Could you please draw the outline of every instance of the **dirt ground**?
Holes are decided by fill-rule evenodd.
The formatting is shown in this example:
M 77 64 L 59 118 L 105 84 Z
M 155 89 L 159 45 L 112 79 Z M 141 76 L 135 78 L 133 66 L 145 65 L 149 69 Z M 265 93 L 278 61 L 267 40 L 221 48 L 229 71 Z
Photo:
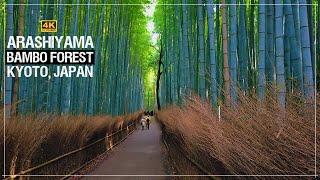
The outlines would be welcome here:
M 159 126 L 153 118 L 150 126 L 150 130 L 141 130 L 140 127 L 122 143 L 117 147 L 113 150 L 112 154 L 108 155 L 89 175 L 94 175 L 94 177 L 85 177 L 82 179 L 128 179 L 128 175 L 131 179 L 150 179 L 150 175 L 160 175 L 160 176 L 152 176 L 152 179 L 164 179 L 166 178 L 161 176 L 166 174 L 166 170 L 164 166 L 164 160 L 163 149 L 161 139 L 161 130 Z M 98 176 L 100 175 L 109 175 L 107 176 Z

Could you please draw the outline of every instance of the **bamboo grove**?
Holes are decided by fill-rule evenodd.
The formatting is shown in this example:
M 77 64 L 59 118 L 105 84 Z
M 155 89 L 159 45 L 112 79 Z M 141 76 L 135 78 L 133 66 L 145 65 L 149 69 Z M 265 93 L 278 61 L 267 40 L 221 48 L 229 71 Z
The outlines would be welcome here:
M 212 0 L 173 1 L 169 0 L 163 0 L 157 3 L 178 3 L 190 5 L 162 6 L 157 6 L 155 16 L 157 29 L 162 35 L 161 43 L 164 49 L 161 83 L 160 82 L 161 105 L 180 103 L 183 97 L 193 92 L 199 95 L 203 100 L 207 99 L 211 101 L 214 106 L 221 105 L 223 101 L 228 105 L 235 105 L 239 94 L 252 95 L 257 97 L 261 102 L 265 101 L 266 94 L 271 88 L 276 90 L 278 102 L 284 108 L 288 93 L 300 94 L 306 100 L 314 100 L 315 86 L 315 65 L 319 66 L 319 52 L 318 48 L 319 32 L 319 1 L 295 0 L 224 0 L 220 1 Z M 227 3 L 233 5 L 223 5 Z M 307 5 L 313 3 L 314 5 Z
M 5 101 L 6 107 L 11 107 L 11 113 L 26 114 L 32 113 L 77 114 L 86 114 L 90 115 L 99 114 L 105 114 L 118 115 L 133 112 L 143 108 L 143 95 L 145 70 L 142 65 L 144 60 L 150 58 L 149 34 L 145 27 L 147 22 L 144 12 L 144 6 L 139 6 L 87 5 L 88 2 L 84 0 L 60 0 L 56 1 L 52 0 L 10 0 L 5 7 L 6 15 L 6 28 L 5 30 L 6 38 L 11 35 L 52 35 L 49 33 L 44 34 L 38 31 L 40 19 L 56 19 L 58 23 L 58 32 L 54 35 L 63 36 L 67 35 L 92 36 L 95 47 L 95 56 L 96 62 L 94 66 L 94 77 L 90 78 L 67 77 L 61 78 L 24 77 L 20 78 L 5 78 L 6 89 L 1 82 L 1 94 L 5 93 Z M 117 1 L 96 0 L 92 0 L 88 3 L 98 4 L 115 3 Z M 3 10 L 4 6 L 1 6 L 1 34 L 4 30 Z M 1 42 L 0 49 L 1 57 L 3 57 L 3 45 Z M 55 4 L 72 4 L 81 4 L 79 5 L 52 5 Z M 143 3 L 132 0 L 128 3 Z M 19 6 L 13 3 L 28 4 Z M 1 73 L 3 73 L 3 64 L 1 63 Z M 5 37 L 0 36 L 2 42 Z

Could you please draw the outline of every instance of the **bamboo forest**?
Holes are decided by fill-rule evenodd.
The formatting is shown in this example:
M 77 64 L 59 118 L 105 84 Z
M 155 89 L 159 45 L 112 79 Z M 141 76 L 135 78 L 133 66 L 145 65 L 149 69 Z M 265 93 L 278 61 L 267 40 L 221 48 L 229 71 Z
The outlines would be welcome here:
M 320 9 L 319 0 L 103 0 L 0 0 L 0 57 L 4 58 L 0 66 L 0 80 L 2 123 L 1 133 L 2 173 L 4 179 L 34 179 L 39 177 L 44 179 L 77 178 L 95 176 L 107 177 L 115 175 L 124 178 L 131 176 L 146 176 L 152 179 L 164 176 L 184 179 L 188 176 L 193 179 L 239 178 L 249 176 L 255 179 L 307 179 L 316 178 L 319 172 L 318 135 L 317 118 L 320 113 L 318 100 L 320 56 L 319 45 Z M 36 53 L 69 52 L 93 53 L 94 63 L 34 63 L 30 61 L 17 63 L 9 62 L 11 52 L 16 56 L 23 51 L 32 53 L 21 57 L 31 59 Z M 75 46 L 37 47 L 40 43 L 67 43 L 67 37 L 73 38 Z M 45 31 L 45 21 L 55 24 L 55 31 Z M 67 76 L 57 76 L 54 71 L 64 69 Z M 82 45 L 92 39 L 92 48 Z M 79 76 L 91 70 L 92 76 Z M 42 67 L 48 70 L 47 76 L 43 75 Z M 17 46 L 11 46 L 16 40 Z M 77 70 L 77 75 L 70 75 Z

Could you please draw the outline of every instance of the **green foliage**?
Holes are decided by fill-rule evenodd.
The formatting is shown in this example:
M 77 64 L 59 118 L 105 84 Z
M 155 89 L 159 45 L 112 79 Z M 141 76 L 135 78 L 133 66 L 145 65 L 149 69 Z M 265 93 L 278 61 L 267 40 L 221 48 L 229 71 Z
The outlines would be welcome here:
M 155 103 L 155 82 L 161 44 L 164 51 L 161 82 L 162 103 L 180 103 L 183 97 L 193 91 L 198 94 L 200 88 L 202 97 L 209 99 L 216 96 L 213 101 L 220 102 L 224 99 L 223 90 L 226 85 L 224 81 L 224 67 L 222 35 L 222 19 L 221 6 L 216 5 L 212 6 L 213 12 L 210 18 L 214 23 L 209 27 L 214 27 L 215 36 L 210 41 L 209 30 L 208 7 L 204 6 L 197 11 L 197 3 L 208 3 L 208 1 L 162 0 L 156 0 L 157 4 L 153 17 L 148 17 L 145 12 L 148 3 L 155 2 L 150 0 L 124 0 L 120 1 L 94 0 L 33 0 L 29 0 L 24 12 L 19 12 L 18 5 L 13 8 L 14 20 L 8 24 L 13 26 L 13 35 L 17 35 L 18 24 L 18 16 L 22 13 L 24 20 L 25 35 L 89 35 L 93 37 L 95 45 L 97 62 L 94 68 L 95 77 L 86 79 L 76 78 L 68 79 L 28 78 L 21 78 L 19 86 L 19 101 L 20 111 L 30 113 L 46 112 L 61 113 L 61 112 L 95 114 L 107 113 L 116 115 L 134 111 L 143 107 L 152 108 Z M 227 8 L 228 14 L 226 18 L 229 26 L 227 29 L 228 45 L 232 52 L 228 52 L 233 70 L 232 77 L 235 84 L 246 82 L 241 90 L 245 89 L 245 93 L 255 94 L 257 90 L 258 78 L 262 73 L 258 74 L 259 54 L 259 23 L 266 24 L 259 21 L 259 0 L 242 0 L 249 5 L 242 11 L 241 22 L 239 15 L 239 5 L 234 9 Z M 294 17 L 294 21 L 304 20 L 310 28 L 310 39 L 320 39 L 313 34 L 319 34 L 318 22 L 319 10 L 317 6 L 307 9 L 306 16 Z M 58 33 L 39 33 L 38 28 L 40 19 L 59 19 Z M 96 4 L 111 3 L 122 3 L 135 5 L 108 5 L 104 6 L 94 5 L 65 6 L 51 5 L 44 5 L 47 3 L 92 3 Z M 148 32 L 147 25 L 151 20 L 155 23 L 155 32 L 160 34 L 160 40 L 154 45 L 151 40 L 152 32 Z M 266 64 L 271 66 L 264 71 L 270 77 L 275 77 L 275 62 L 268 62 L 275 58 L 266 58 Z M 4 28 L 5 23 L 3 19 L 6 0 L 0 0 L 0 26 Z M 296 37 L 299 43 L 300 28 L 294 24 Z M 267 57 L 275 57 L 275 52 L 268 51 Z M 0 50 L 1 57 L 5 47 L 1 43 Z M 275 39 L 274 34 L 268 33 L 267 37 Z M 0 91 L 4 92 L 1 76 Z M 275 84 L 276 79 L 270 78 L 270 84 Z M 182 2 L 194 4 L 182 7 Z M 317 0 L 311 0 L 307 3 L 317 4 Z M 245 34 L 244 41 L 238 37 Z M 215 56 L 216 66 L 214 62 L 210 56 Z M 233 14 L 231 26 L 230 10 Z M 242 43 L 246 43 L 246 48 L 242 49 Z M 8 89 L 8 94 L 12 93 L 14 89 Z M 181 5 L 162 5 L 178 3 Z M 295 74 L 288 71 L 285 75 Z M 4 30 L 0 27 L 0 31 L 2 35 Z M 36 6 L 30 3 L 41 3 Z M 0 67 L 3 74 L 3 63 Z M 218 3 L 218 0 L 214 0 L 213 3 Z M 287 80 L 295 77 L 286 77 Z M 293 51 L 291 47 L 286 50 Z M 313 63 L 315 57 L 311 56 Z M 203 14 L 203 18 L 197 17 Z M 240 26 L 240 22 L 246 25 Z M 297 51 L 301 52 L 301 46 Z M 315 59 L 318 65 L 319 59 Z M 1 42 L 4 37 L 0 36 Z M 242 60 L 246 61 L 243 66 Z M 315 48 L 319 48 L 317 43 Z M 300 2 L 295 0 L 291 2 Z M 315 45 L 310 43 L 311 47 Z
M 188 91 L 192 91 L 207 100 L 215 102 L 227 101 L 231 89 L 231 96 L 235 104 L 239 92 L 253 96 L 258 93 L 261 98 L 265 95 L 265 89 L 270 85 L 284 97 L 288 94 L 295 93 L 305 93 L 305 98 L 312 98 L 313 83 L 311 76 L 314 75 L 315 64 L 314 49 L 320 46 L 313 41 L 320 38 L 313 35 L 319 31 L 318 24 L 319 8 L 315 5 L 318 1 L 312 0 L 292 0 L 290 8 L 297 8 L 296 3 L 306 2 L 315 4 L 307 8 L 301 5 L 293 17 L 286 17 L 275 26 L 273 25 L 276 21 L 274 8 L 278 6 L 268 2 L 253 0 L 231 1 L 232 0 L 221 1 L 230 4 L 242 4 L 234 6 L 226 6 L 226 31 L 222 27 L 222 5 L 206 5 L 206 8 L 199 8 L 201 3 L 222 3 L 218 0 L 212 2 L 199 0 L 185 1 L 159 0 L 154 17 L 156 31 L 161 34 L 161 41 L 164 48 L 164 67 L 160 85 L 161 106 L 174 103 L 180 103 L 183 97 L 190 95 Z M 292 61 L 294 53 L 305 54 L 306 58 L 303 61 L 306 67 L 304 71 L 305 77 L 304 83 L 297 77 L 299 65 L 292 66 Z M 286 64 L 285 70 L 275 59 L 279 54 L 275 45 L 279 45 L 285 41 L 277 36 L 291 37 L 291 42 L 285 44 L 286 56 L 284 60 Z M 208 13 L 211 7 L 214 13 L 209 14 L 213 22 L 215 36 L 210 40 L 210 31 Z M 310 91 L 306 94 L 306 88 L 299 90 L 297 84 L 307 84 Z M 275 34 L 276 29 L 290 29 L 290 34 L 286 31 Z M 210 54 L 216 54 L 216 68 L 214 61 L 210 61 Z M 285 87 L 283 87 L 282 77 L 279 73 L 285 73 Z M 205 88 L 201 79 L 202 75 L 205 68 Z M 227 76 L 231 77 L 233 87 L 228 87 L 229 81 Z M 293 44 L 303 42 L 304 39 L 304 48 Z M 203 67 L 203 43 L 205 44 L 204 49 L 205 67 Z M 287 5 L 282 5 L 279 10 L 284 11 Z M 283 98 L 279 98 L 279 103 L 284 104 Z M 180 5 L 165 6 L 169 4 L 177 3 Z M 286 3 L 282 1 L 274 1 L 279 4 Z M 193 3 L 190 5 L 181 5 L 185 3 Z M 306 51 L 311 51 L 311 55 L 309 55 Z M 320 62 L 319 57 L 315 62 Z M 299 22 L 305 23 L 299 26 Z M 215 49 L 215 53 L 209 51 Z M 217 100 L 211 98 L 217 96 Z M 285 88 L 289 90 L 284 93 Z M 204 43 L 201 37 L 204 36 Z M 266 10 L 260 12 L 262 8 Z M 215 14 L 212 19 L 211 14 Z M 291 84 L 298 81 L 299 83 Z M 188 90 L 184 90 L 185 86 Z
M 142 108 L 144 103 L 144 92 L 154 97 L 154 79 L 153 81 L 156 55 L 155 50 L 151 45 L 150 34 L 147 29 L 147 18 L 144 13 L 146 7 L 137 4 L 149 3 L 149 0 L 131 0 L 119 2 L 127 4 L 136 4 L 131 6 L 129 5 L 120 6 L 114 5 L 71 5 L 58 6 L 56 5 L 44 5 L 47 3 L 88 3 L 87 0 L 70 0 L 66 1 L 56 0 L 38 0 L 33 1 L 28 1 L 25 12 L 18 12 L 18 8 L 14 8 L 14 14 L 22 14 L 25 22 L 25 30 L 24 34 L 40 35 L 62 35 L 66 36 L 79 35 L 83 35 L 92 36 L 95 44 L 96 57 L 96 63 L 94 67 L 94 78 L 54 78 L 50 79 L 46 78 L 21 78 L 19 82 L 19 109 L 20 113 L 40 113 L 44 112 L 57 113 L 70 113 L 77 114 L 81 113 L 90 114 L 108 114 L 117 115 L 132 112 Z M 55 19 L 59 20 L 58 33 L 39 33 L 38 28 L 38 22 L 42 19 Z M 108 2 L 105 0 L 91 0 L 90 3 L 98 4 L 109 3 L 120 3 L 118 2 Z M 14 16 L 14 29 L 17 29 L 18 16 Z M 40 3 L 43 5 L 30 5 L 34 3 Z M 4 23 L 1 17 L 0 26 Z M 0 14 L 3 18 L 3 10 Z M 34 22 L 31 18 L 37 18 Z M 33 14 L 38 13 L 39 17 Z M 38 11 L 33 10 L 38 7 Z M 0 33 L 4 33 L 1 28 Z M 1 51 L 4 48 L 0 46 Z

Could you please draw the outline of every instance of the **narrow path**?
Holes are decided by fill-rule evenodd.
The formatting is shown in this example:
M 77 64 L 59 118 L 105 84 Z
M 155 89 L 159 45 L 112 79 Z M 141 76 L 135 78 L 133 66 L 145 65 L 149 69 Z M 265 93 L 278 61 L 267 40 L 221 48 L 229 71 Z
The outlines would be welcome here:
M 141 130 L 140 127 L 122 143 L 117 147 L 115 148 L 113 153 L 102 162 L 94 171 L 89 174 L 93 175 L 165 175 L 165 169 L 163 166 L 163 158 L 161 140 L 161 131 L 159 125 L 153 120 L 150 126 L 150 130 Z M 124 177 L 116 176 L 112 177 L 109 176 L 105 177 L 87 177 L 84 179 L 126 179 L 129 177 Z M 148 177 L 132 177 L 129 179 L 148 179 Z M 156 177 L 156 179 L 166 179 L 163 177 Z M 155 177 L 151 178 L 155 180 Z

